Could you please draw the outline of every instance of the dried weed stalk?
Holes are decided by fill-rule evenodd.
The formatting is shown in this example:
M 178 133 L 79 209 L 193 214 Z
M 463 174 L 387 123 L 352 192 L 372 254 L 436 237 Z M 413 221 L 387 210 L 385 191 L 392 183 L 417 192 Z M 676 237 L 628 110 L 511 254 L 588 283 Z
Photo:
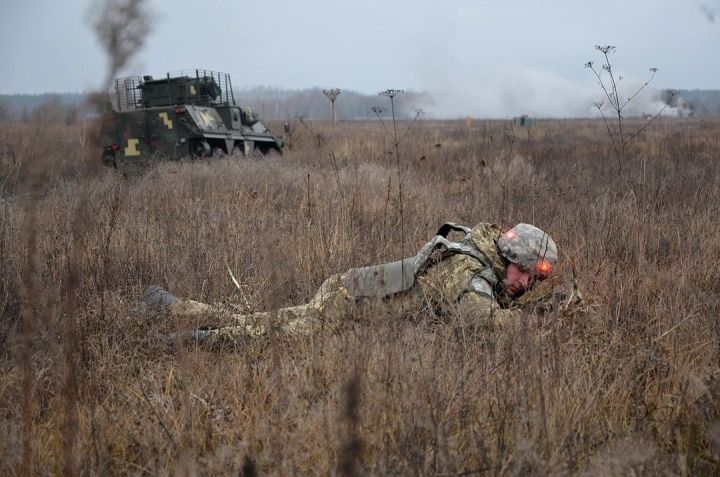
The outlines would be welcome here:
M 615 127 L 611 127 L 604 110 L 605 101 L 594 102 L 594 107 L 598 110 L 604 122 L 618 166 L 618 174 L 622 174 L 627 147 L 633 140 L 657 119 L 669 105 L 670 101 L 666 101 L 665 105 L 633 132 L 629 132 L 625 124 L 623 112 L 628 105 L 652 82 L 658 70 L 657 66 L 649 69 L 651 75 L 641 86 L 630 95 L 622 99 L 618 84 L 622 80 L 622 76 L 616 77 L 609 55 L 615 51 L 617 47 L 610 45 L 596 45 L 595 49 L 602 53 L 604 62 L 599 69 L 593 61 L 588 61 L 584 66 L 592 71 L 598 80 L 598 84 L 605 96 L 616 119 Z M 670 99 L 676 95 L 677 91 L 670 91 Z

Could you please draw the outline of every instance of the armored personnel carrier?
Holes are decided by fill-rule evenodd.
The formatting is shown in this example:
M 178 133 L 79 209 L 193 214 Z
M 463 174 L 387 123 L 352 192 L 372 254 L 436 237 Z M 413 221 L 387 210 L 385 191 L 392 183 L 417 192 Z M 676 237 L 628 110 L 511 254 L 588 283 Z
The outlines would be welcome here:
M 176 159 L 187 157 L 206 157 L 241 152 L 247 155 L 272 151 L 282 152 L 283 143 L 282 138 L 273 135 L 250 108 L 237 106 L 234 98 L 230 76 L 225 73 L 197 69 L 166 74 L 163 78 L 155 79 L 151 76 L 121 78 L 116 80 L 113 94 L 108 105 L 108 112 L 102 117 L 101 140 L 104 162 L 111 165 L 153 157 Z

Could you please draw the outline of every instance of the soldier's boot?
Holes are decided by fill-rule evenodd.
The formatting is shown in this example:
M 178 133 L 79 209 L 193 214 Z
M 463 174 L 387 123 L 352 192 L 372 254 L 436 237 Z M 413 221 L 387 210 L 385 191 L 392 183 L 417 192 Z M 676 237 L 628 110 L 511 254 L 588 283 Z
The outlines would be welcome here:
M 178 300 L 176 297 L 159 285 L 152 285 L 145 290 L 142 301 L 148 306 L 153 307 L 171 308 Z
M 159 285 L 152 285 L 145 290 L 142 301 L 145 305 L 149 307 L 166 309 L 175 315 L 179 316 L 194 317 L 203 317 L 217 314 L 218 310 L 211 305 L 187 299 L 177 298 Z

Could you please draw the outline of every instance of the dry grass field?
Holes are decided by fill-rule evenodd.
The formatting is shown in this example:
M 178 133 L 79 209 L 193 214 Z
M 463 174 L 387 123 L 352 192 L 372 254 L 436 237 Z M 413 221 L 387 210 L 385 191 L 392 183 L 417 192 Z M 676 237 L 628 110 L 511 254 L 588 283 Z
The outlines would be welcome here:
M 401 122 L 400 169 L 386 130 L 377 122 L 296 126 L 285 156 L 260 160 L 237 157 L 181 163 L 159 162 L 138 170 L 116 171 L 99 166 L 91 128 L 61 124 L 0 124 L 0 474 L 137 475 L 718 475 L 720 461 L 720 121 L 660 119 L 629 148 L 623 175 L 619 176 L 602 123 L 590 121 L 538 121 L 533 129 L 510 128 L 506 122 L 419 122 L 410 130 Z M 445 222 L 534 223 L 552 234 L 561 249 L 561 265 L 552 284 L 557 292 L 572 289 L 573 263 L 584 302 L 567 308 L 556 302 L 550 310 L 525 309 L 523 319 L 502 329 L 461 316 L 434 317 L 371 307 L 351 318 L 341 332 L 300 338 L 271 335 L 232 351 L 165 346 L 158 336 L 197 325 L 137 307 L 144 287 L 159 283 L 179 295 L 252 312 L 305 302 L 327 275 L 412 254 Z M 239 289 L 229 277 L 228 266 L 239 280 Z

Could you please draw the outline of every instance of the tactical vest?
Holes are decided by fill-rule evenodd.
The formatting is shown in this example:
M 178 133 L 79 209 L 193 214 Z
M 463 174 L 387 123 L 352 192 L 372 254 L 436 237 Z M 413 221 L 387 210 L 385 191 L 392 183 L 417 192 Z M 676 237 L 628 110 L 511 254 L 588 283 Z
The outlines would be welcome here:
M 345 286 L 350 296 L 358 298 L 365 297 L 386 297 L 411 290 L 415 284 L 416 277 L 430 266 L 455 254 L 464 254 L 476 259 L 482 266 L 481 271 L 476 274 L 468 285 L 467 291 L 481 294 L 492 299 L 496 298 L 493 291 L 499 283 L 487 256 L 480 251 L 471 236 L 472 229 L 468 227 L 449 222 L 442 225 L 435 236 L 421 248 L 415 256 L 380 265 L 350 269 L 345 275 Z M 451 242 L 446 238 L 451 231 L 459 231 L 465 234 L 461 242 Z

